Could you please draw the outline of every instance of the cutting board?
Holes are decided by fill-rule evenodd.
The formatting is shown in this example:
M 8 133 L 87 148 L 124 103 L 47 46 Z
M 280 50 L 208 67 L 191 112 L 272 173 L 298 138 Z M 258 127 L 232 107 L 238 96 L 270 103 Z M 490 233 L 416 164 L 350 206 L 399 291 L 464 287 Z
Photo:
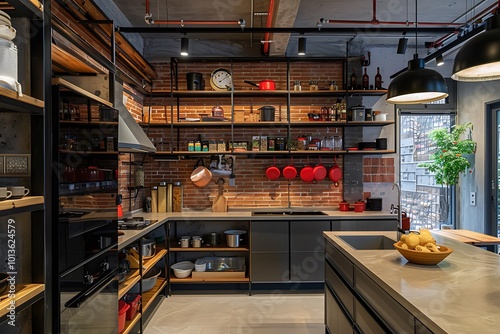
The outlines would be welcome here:
M 219 178 L 217 182 L 218 186 L 218 195 L 214 202 L 212 206 L 212 212 L 227 212 L 227 198 L 224 196 L 223 191 L 224 178 Z

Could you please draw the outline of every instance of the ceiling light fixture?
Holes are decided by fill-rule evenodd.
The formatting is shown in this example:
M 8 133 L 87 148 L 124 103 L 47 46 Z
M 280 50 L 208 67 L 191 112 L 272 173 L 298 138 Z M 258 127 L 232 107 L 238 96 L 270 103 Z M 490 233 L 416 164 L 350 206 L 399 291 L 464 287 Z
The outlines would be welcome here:
M 444 59 L 442 55 L 438 55 L 436 58 L 436 64 L 437 66 L 441 66 L 444 65 Z
M 495 11 L 495 15 L 487 19 L 486 31 L 471 39 L 464 44 L 458 52 L 454 60 L 453 73 L 451 78 L 458 81 L 464 81 L 468 82 L 496 80 L 500 79 L 500 0 L 499 1 L 499 6 Z
M 405 37 L 406 33 L 407 32 L 403 32 L 403 37 L 399 39 L 397 51 L 397 54 L 405 54 L 406 52 L 407 45 L 408 39 Z
M 386 102 L 394 104 L 416 104 L 440 100 L 448 96 L 446 83 L 443 77 L 436 71 L 425 68 L 425 64 L 424 59 L 418 57 L 418 31 L 417 8 L 417 1 L 415 1 L 415 53 L 412 60 L 408 61 L 408 69 L 404 72 L 392 80 L 388 88 Z
M 180 54 L 183 56 L 188 56 L 189 54 L 189 39 L 186 37 L 182 37 L 181 40 L 181 49 Z
M 298 40 L 298 54 L 299 56 L 303 56 L 306 55 L 306 38 L 304 37 L 300 37 Z

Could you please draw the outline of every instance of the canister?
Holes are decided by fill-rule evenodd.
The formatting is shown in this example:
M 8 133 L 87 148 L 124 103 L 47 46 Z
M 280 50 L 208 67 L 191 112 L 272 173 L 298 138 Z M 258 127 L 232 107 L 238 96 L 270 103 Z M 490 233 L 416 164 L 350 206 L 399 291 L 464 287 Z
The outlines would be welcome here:
M 359 122 L 364 122 L 365 120 L 365 107 L 363 106 L 356 106 L 349 109 L 348 121 Z
M 183 188 L 181 182 L 174 182 L 173 185 L 172 211 L 175 212 L 182 212 L 183 204 Z
M 180 239 L 179 243 L 181 246 L 181 248 L 189 248 L 190 240 L 190 236 L 182 236 Z
M 277 137 L 275 143 L 275 150 L 278 151 L 284 151 L 285 149 L 285 141 L 284 137 Z
M 200 248 L 203 241 L 201 237 L 202 236 L 193 236 L 192 239 L 192 246 L 195 248 Z

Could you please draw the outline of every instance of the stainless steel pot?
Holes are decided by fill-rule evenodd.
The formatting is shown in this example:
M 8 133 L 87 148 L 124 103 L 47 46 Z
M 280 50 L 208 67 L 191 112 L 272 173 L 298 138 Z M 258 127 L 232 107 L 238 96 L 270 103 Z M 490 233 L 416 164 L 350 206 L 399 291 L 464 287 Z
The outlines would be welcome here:
M 142 247 L 141 251 L 142 253 L 142 257 L 151 257 L 155 255 L 156 251 L 156 244 L 154 240 L 147 239 L 143 239 L 142 242 Z M 138 247 L 136 246 L 134 247 L 133 248 L 137 251 L 138 251 Z
M 230 247 L 240 247 L 241 241 L 243 241 L 242 235 L 246 234 L 246 231 L 242 230 L 228 230 L 226 231 L 225 231 L 227 246 Z

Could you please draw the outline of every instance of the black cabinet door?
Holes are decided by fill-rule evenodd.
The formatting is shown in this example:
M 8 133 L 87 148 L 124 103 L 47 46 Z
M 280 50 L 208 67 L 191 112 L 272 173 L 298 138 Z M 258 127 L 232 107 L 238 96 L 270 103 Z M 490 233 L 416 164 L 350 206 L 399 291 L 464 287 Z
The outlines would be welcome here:
M 298 282 L 324 282 L 325 277 L 324 270 L 324 257 L 325 256 L 321 257 L 322 254 L 318 252 L 292 252 L 290 255 L 291 259 L 290 260 L 291 265 L 290 269 L 291 275 L 291 281 Z
M 289 263 L 289 252 L 275 252 L 267 253 L 263 253 L 252 253 L 251 266 L 251 281 L 263 283 L 266 282 L 287 282 L 290 280 Z
M 252 252 L 289 252 L 289 221 L 258 221 L 251 223 L 251 246 Z
M 323 231 L 330 231 L 330 221 L 290 221 L 291 249 L 292 252 L 298 251 L 303 252 L 321 252 L 322 255 L 324 251 L 324 242 Z
M 332 231 L 395 231 L 397 228 L 397 219 L 389 220 L 368 219 L 366 220 L 338 220 L 332 221 Z

